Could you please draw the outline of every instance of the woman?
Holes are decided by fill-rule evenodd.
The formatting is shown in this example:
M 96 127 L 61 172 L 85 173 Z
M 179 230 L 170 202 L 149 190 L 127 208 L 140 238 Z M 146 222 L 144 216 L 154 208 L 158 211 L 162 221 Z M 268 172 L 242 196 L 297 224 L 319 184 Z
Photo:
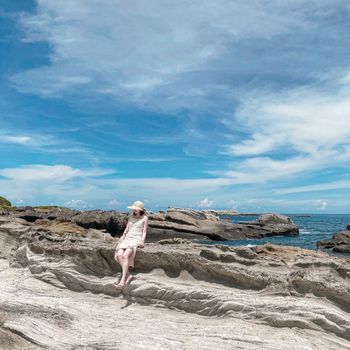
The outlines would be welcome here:
M 133 275 L 129 273 L 129 266 L 134 267 L 134 263 L 136 252 L 138 247 L 144 247 L 144 244 L 147 232 L 148 218 L 145 214 L 144 204 L 140 201 L 135 201 L 132 206 L 126 207 L 133 210 L 133 214 L 129 218 L 127 225 L 121 238 L 116 248 L 115 259 L 118 261 L 122 268 L 122 276 L 118 284 L 114 284 L 118 288 L 122 288 L 132 280 Z

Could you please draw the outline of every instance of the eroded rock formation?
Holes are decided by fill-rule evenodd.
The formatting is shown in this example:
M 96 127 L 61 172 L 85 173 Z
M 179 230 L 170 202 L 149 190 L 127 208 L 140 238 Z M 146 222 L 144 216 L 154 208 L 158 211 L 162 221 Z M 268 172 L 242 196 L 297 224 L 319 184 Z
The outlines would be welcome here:
M 268 236 L 281 235 L 299 235 L 299 228 L 289 218 L 283 215 L 273 214 L 266 214 L 259 217 L 256 221 L 236 223 L 224 220 L 220 220 L 213 213 L 189 209 L 170 209 L 166 212 L 152 213 L 148 213 L 149 221 L 148 240 L 154 242 L 161 239 L 176 238 L 223 241 L 230 240 L 252 238 L 260 238 Z M 127 222 L 128 213 L 122 213 L 114 211 L 91 210 L 87 211 L 83 211 L 55 208 L 44 210 L 37 210 L 31 207 L 24 207 L 26 208 L 13 209 L 10 214 L 23 219 L 29 222 L 35 222 L 42 219 L 65 221 L 69 221 L 75 223 L 84 228 L 104 229 L 113 236 L 119 237 L 123 232 Z
M 281 235 L 299 235 L 299 228 L 289 218 L 283 215 L 271 214 L 266 214 L 259 217 L 257 221 L 234 223 L 223 220 L 218 220 L 211 214 L 205 212 L 177 209 L 170 209 L 165 213 L 150 214 L 150 223 L 149 223 L 152 241 L 164 238 L 175 238 L 173 237 L 207 239 L 220 241 L 253 238 L 260 238 L 268 236 Z
M 0 340 L 7 337 L 9 343 L 23 342 L 24 349 L 30 343 L 34 348 L 55 346 L 59 349 L 70 349 L 85 346 L 107 349 L 127 348 L 126 327 L 116 337 L 108 333 L 110 320 L 117 322 L 118 316 L 123 318 L 121 324 L 138 324 L 145 339 L 135 338 L 140 347 L 145 345 L 142 341 L 148 339 L 143 327 L 160 335 L 162 341 L 152 347 L 156 349 L 168 348 L 173 349 L 204 348 L 213 342 L 209 335 L 211 330 L 215 334 L 213 319 L 220 318 L 220 324 L 229 327 L 216 336 L 217 347 L 224 349 L 234 346 L 244 349 L 300 349 L 300 343 L 314 349 L 346 349 L 350 344 L 350 260 L 327 255 L 323 252 L 268 244 L 250 248 L 200 244 L 181 238 L 165 239 L 155 243 L 148 243 L 137 253 L 134 271 L 135 279 L 121 291 L 112 285 L 120 277 L 120 269 L 113 257 L 118 239 L 93 228 L 86 229 L 72 222 L 67 223 L 42 219 L 31 223 L 19 218 L 2 217 L 0 223 L 1 257 L 9 261 L 11 268 L 4 269 L 2 281 L 12 280 L 8 277 L 12 269 L 26 278 L 28 284 L 21 280 L 21 289 L 17 290 L 7 281 L 0 290 Z M 164 329 L 165 317 L 170 310 L 181 318 L 191 336 L 174 320 Z M 124 300 L 136 310 L 131 320 L 127 313 L 115 309 L 118 300 Z M 149 327 L 144 322 L 146 313 L 160 308 L 164 311 L 155 313 L 161 320 Z M 30 287 L 38 293 L 39 281 L 49 283 L 41 296 L 29 297 Z M 50 304 L 58 296 L 62 296 L 67 304 L 62 307 Z M 203 334 L 197 343 L 193 341 L 196 323 Z M 172 329 L 179 329 L 185 342 L 174 342 L 176 338 Z M 47 293 L 53 293 L 53 299 L 48 299 Z M 244 329 L 247 337 L 238 333 Z M 69 291 L 79 292 L 77 297 Z

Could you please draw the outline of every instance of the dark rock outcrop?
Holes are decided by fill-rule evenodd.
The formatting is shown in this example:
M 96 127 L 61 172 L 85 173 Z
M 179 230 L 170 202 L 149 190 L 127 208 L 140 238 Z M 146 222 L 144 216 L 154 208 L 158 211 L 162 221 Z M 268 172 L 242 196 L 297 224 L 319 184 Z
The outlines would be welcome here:
M 335 252 L 339 253 L 343 253 L 350 254 L 350 225 L 348 225 L 346 230 L 335 233 L 331 240 L 322 240 L 317 242 L 317 247 L 320 249 L 330 249 Z
M 127 214 L 114 211 L 107 211 L 93 210 L 91 211 L 83 211 L 71 217 L 71 221 L 75 222 L 76 224 L 85 228 L 104 229 L 108 232 L 112 234 L 112 236 L 120 236 L 126 227 L 128 216 Z
M 77 210 L 72 210 L 68 208 L 63 208 L 55 206 L 49 207 L 50 206 L 44 207 L 38 207 L 26 206 L 24 207 L 13 207 L 8 210 L 7 214 L 15 216 L 15 217 L 23 219 L 29 222 L 35 222 L 36 220 L 45 219 L 53 220 L 59 218 L 66 220 L 70 220 L 73 216 L 78 214 L 81 211 Z
M 206 239 L 222 241 L 222 240 L 237 239 L 241 239 L 245 238 L 243 233 L 236 229 L 235 225 L 231 223 L 223 221 L 219 221 L 213 218 L 208 218 L 206 214 L 199 212 L 180 210 L 170 210 L 163 214 L 149 215 L 149 237 L 152 241 L 161 239 L 178 237 L 192 239 Z
M 150 221 L 149 225 L 151 234 L 154 238 L 170 238 L 174 237 L 189 238 L 200 238 L 220 241 L 227 240 L 254 238 L 260 238 L 268 236 L 281 235 L 298 235 L 299 231 L 299 227 L 293 223 L 289 217 L 277 214 L 265 214 L 259 217 L 257 221 L 236 223 L 233 223 L 227 220 L 218 220 L 214 217 L 208 217 L 206 213 L 196 211 L 180 209 L 169 209 L 166 213 L 160 214 L 150 215 Z
M 177 209 L 171 208 L 166 212 L 148 213 L 149 221 L 148 240 L 154 242 L 163 239 L 179 237 L 185 239 L 213 240 L 218 241 L 243 239 L 252 238 L 262 238 L 267 236 L 282 235 L 297 235 L 300 229 L 287 216 L 276 214 L 265 214 L 259 217 L 257 221 L 234 223 L 229 220 L 220 220 L 212 212 L 187 209 Z M 52 220 L 69 221 L 75 223 L 84 228 L 104 229 L 114 237 L 118 237 L 122 235 L 126 225 L 128 217 L 128 213 L 122 213 L 114 211 L 91 210 L 87 211 L 71 210 L 58 208 L 42 209 L 38 210 L 33 207 L 26 207 L 26 209 L 14 210 L 10 213 L 15 216 L 24 219 L 29 222 L 34 222 L 45 219 Z
M 114 211 L 91 210 L 87 211 L 73 210 L 65 208 L 63 209 L 55 207 L 44 209 L 37 209 L 34 207 L 27 207 L 23 208 L 12 209 L 11 214 L 18 218 L 20 218 L 32 223 L 37 221 L 46 219 L 51 220 L 58 220 L 62 222 L 67 221 L 75 223 L 84 228 L 103 229 L 107 230 L 112 236 L 120 236 L 125 228 L 127 221 L 127 214 Z
M 292 221 L 289 217 L 284 215 L 272 213 L 265 214 L 260 215 L 256 221 L 245 222 L 241 222 L 238 224 L 245 226 L 247 230 L 246 234 L 248 238 L 260 238 L 268 236 L 273 236 L 277 235 L 290 236 L 299 235 L 299 227 L 295 224 Z

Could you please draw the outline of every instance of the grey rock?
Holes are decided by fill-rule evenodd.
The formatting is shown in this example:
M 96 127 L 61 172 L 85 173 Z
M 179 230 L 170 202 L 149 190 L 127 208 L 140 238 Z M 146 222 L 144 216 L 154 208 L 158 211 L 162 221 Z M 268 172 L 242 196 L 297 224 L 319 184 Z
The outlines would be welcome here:
M 259 223 L 264 224 L 288 224 L 292 223 L 292 221 L 288 216 L 279 214 L 272 213 L 268 213 L 266 214 L 260 215 L 257 220 Z
M 303 346 L 317 344 L 317 349 L 326 350 L 336 344 L 337 349 L 345 349 L 350 339 L 350 260 L 328 255 L 324 252 L 267 244 L 255 247 L 235 247 L 217 244 L 197 244 L 185 239 L 166 239 L 158 243 L 146 243 L 144 248 L 138 250 L 132 272 L 136 278 L 122 290 L 118 290 L 112 285 L 120 276 L 120 266 L 114 261 L 114 253 L 118 238 L 106 239 L 106 233 L 95 229 L 86 229 L 71 222 L 39 220 L 32 224 L 9 216 L 0 220 L 0 247 L 7 246 L 6 258 L 16 269 L 4 269 L 3 264 L 4 259 L 0 259 L 0 279 L 2 283 L 0 294 L 0 341 L 6 336 L 1 332 L 6 330 L 23 336 L 24 340 L 42 347 L 63 349 L 84 347 L 111 349 L 115 348 L 116 341 L 131 341 L 125 334 L 127 327 L 117 334 L 106 329 L 111 322 L 116 330 L 124 324 L 121 320 L 122 310 L 116 309 L 120 297 L 128 306 L 124 321 L 138 327 L 138 335 L 148 324 L 152 324 L 152 336 L 161 329 L 167 337 L 158 336 L 159 349 L 168 348 L 166 341 L 173 327 L 179 332 L 179 324 L 169 326 L 170 312 L 177 312 L 182 322 L 187 322 L 182 338 L 190 329 L 197 337 L 190 349 L 213 345 L 203 332 L 204 323 L 212 325 L 212 333 L 218 325 L 217 318 L 228 327 L 225 333 L 219 332 L 215 338 L 216 345 L 224 349 L 234 346 L 247 350 L 252 348 L 252 341 L 245 342 L 247 337 L 239 334 L 232 339 L 232 334 L 244 329 L 243 333 L 259 335 L 259 342 L 254 344 L 267 350 L 288 348 L 289 339 L 297 339 Z M 162 308 L 157 317 L 147 317 L 143 306 Z M 206 316 L 203 323 L 198 326 L 199 316 Z M 178 343 L 172 342 L 171 348 L 178 348 Z M 47 282 L 47 287 L 37 282 Z M 11 282 L 18 273 L 19 278 Z M 142 318 L 136 318 L 141 311 Z M 166 328 L 160 328 L 165 321 Z M 224 344 L 224 338 L 231 340 Z M 15 343 L 21 339 L 11 339 Z
M 331 240 L 322 240 L 317 242 L 317 247 L 320 249 L 330 249 L 335 252 L 340 253 L 350 254 L 350 230 L 346 230 L 335 233 Z
M 89 211 L 83 211 L 72 217 L 71 220 L 80 226 L 86 228 L 101 229 L 105 229 L 114 236 L 120 236 L 126 227 L 128 215 L 114 211 L 100 211 L 93 210 Z
M 281 235 L 297 235 L 300 229 L 287 216 L 276 214 L 265 214 L 259 217 L 257 221 L 234 223 L 228 220 L 219 220 L 212 212 L 187 209 L 180 209 L 170 208 L 167 212 L 151 213 L 147 213 L 149 221 L 148 237 L 149 241 L 157 241 L 163 239 L 179 237 L 185 239 L 213 240 L 218 241 L 252 238 L 260 238 L 268 236 Z M 128 217 L 128 213 L 122 213 L 114 211 L 91 210 L 87 211 L 69 210 L 28 210 L 22 211 L 14 211 L 14 215 L 19 218 L 25 219 L 29 222 L 34 222 L 45 219 L 52 220 L 69 221 L 88 229 L 106 230 L 114 237 L 120 237 L 125 229 Z
M 207 214 L 197 211 L 181 209 L 172 209 L 163 214 L 158 214 L 155 216 L 150 216 L 150 220 L 149 224 L 150 230 L 150 238 L 156 240 L 163 236 L 165 238 L 180 237 L 189 239 L 194 238 L 215 240 L 219 241 L 252 238 L 259 238 L 276 235 L 299 235 L 299 227 L 293 223 L 289 217 L 283 215 L 273 214 L 266 214 L 258 218 L 258 221 L 250 222 L 232 223 L 231 221 L 223 220 L 218 221 L 211 218 L 207 220 Z

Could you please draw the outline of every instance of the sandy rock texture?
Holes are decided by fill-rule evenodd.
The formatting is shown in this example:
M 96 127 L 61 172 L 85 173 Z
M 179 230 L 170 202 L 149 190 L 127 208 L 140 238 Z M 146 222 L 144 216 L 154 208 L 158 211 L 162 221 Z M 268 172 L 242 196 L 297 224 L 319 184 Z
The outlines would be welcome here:
M 135 349 L 284 349 L 350 349 L 350 261 L 321 252 L 268 244 L 252 248 L 197 244 L 185 239 L 167 239 L 154 243 L 148 243 L 138 251 L 133 272 L 135 279 L 121 291 L 112 286 L 120 278 L 120 270 L 113 257 L 118 239 L 93 228 L 85 229 L 73 223 L 63 227 L 43 221 L 32 223 L 13 217 L 0 217 L 0 242 L 1 246 L 0 273 L 0 342 L 7 348 L 37 349 L 42 348 L 69 349 L 129 349 L 132 344 Z

